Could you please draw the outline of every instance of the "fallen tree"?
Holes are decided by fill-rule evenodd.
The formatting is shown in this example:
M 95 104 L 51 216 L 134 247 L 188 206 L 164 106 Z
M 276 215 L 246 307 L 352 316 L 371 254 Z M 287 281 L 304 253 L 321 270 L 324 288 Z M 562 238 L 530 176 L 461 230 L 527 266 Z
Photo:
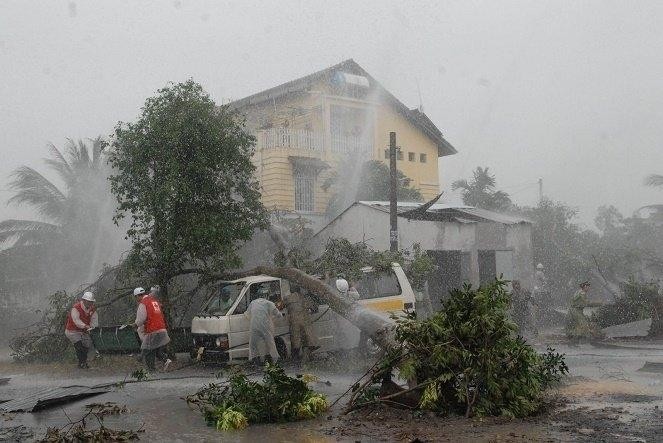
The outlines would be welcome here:
M 652 317 L 655 319 L 661 318 L 657 308 L 657 302 L 659 289 L 659 285 L 654 281 L 646 282 L 639 282 L 632 278 L 619 284 L 619 293 L 615 295 L 613 303 L 601 306 L 592 318 L 601 328 L 605 327 L 642 320 Z M 653 321 L 651 335 L 656 335 L 657 330 L 655 325 L 659 322 Z
M 367 309 L 340 296 L 338 291 L 317 278 L 295 268 L 281 267 L 265 267 L 261 266 L 245 272 L 220 275 L 201 274 L 204 284 L 212 284 L 216 281 L 236 279 L 249 276 L 263 274 L 286 279 L 297 283 L 326 303 L 336 312 L 373 338 L 375 342 L 385 348 L 393 346 L 393 322 Z M 63 292 L 57 292 L 50 297 L 50 305 L 44 312 L 40 321 L 23 329 L 13 339 L 10 345 L 15 360 L 27 362 L 47 362 L 61 360 L 70 354 L 62 351 L 70 346 L 64 335 L 64 326 L 67 313 L 80 293 L 70 294 Z M 109 275 L 106 271 L 95 284 L 86 286 L 84 290 L 101 288 L 100 301 L 97 305 L 101 319 L 115 303 L 123 302 L 123 306 L 117 313 L 113 313 L 113 318 L 122 322 L 128 321 L 134 308 L 128 308 L 134 305 L 126 298 L 133 292 L 128 288 L 123 280 L 118 288 L 106 281 Z
M 240 275 L 245 276 L 259 275 L 263 274 L 285 279 L 296 283 L 313 294 L 320 300 L 329 305 L 332 310 L 346 319 L 363 332 L 367 334 L 379 345 L 385 349 L 389 349 L 397 344 L 393 337 L 395 322 L 372 311 L 357 303 L 353 303 L 348 299 L 341 296 L 338 291 L 317 278 L 295 268 L 279 267 L 265 267 L 261 266 Z
M 380 403 L 404 408 L 428 410 L 441 414 L 456 413 L 471 416 L 499 415 L 513 417 L 527 416 L 538 410 L 542 403 L 545 391 L 569 371 L 562 356 L 551 349 L 540 355 L 520 337 L 515 335 L 516 326 L 507 315 L 510 295 L 505 289 L 505 281 L 498 281 L 477 289 L 467 285 L 462 289 L 452 291 L 441 310 L 422 322 L 411 316 L 397 321 L 394 340 L 397 345 L 391 348 L 384 357 L 353 386 L 347 412 Z M 402 388 L 390 380 L 396 372 L 400 379 L 409 381 L 409 389 Z

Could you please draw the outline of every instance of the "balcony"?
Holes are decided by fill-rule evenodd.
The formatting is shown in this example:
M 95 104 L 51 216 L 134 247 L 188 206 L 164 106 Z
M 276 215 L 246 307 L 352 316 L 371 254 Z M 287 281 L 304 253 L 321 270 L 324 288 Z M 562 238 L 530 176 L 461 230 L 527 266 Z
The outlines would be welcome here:
M 270 128 L 272 129 L 258 131 L 257 136 L 257 150 L 284 149 L 291 149 L 307 151 L 323 151 L 324 138 L 322 133 L 301 129 L 277 128 Z
M 273 128 L 265 130 L 259 130 L 256 135 L 258 150 L 285 149 L 322 152 L 328 150 L 334 153 L 351 154 L 355 153 L 370 156 L 373 148 L 373 144 L 364 138 L 353 136 L 341 135 L 333 134 L 330 138 L 330 147 L 326 146 L 325 138 L 323 133 L 302 129 L 278 128 Z

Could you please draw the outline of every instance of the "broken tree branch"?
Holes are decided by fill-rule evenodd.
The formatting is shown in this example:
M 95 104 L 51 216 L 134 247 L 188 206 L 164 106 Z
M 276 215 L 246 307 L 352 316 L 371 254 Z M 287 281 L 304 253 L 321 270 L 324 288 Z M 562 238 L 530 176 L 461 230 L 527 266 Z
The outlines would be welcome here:
M 605 276 L 599 265 L 597 258 L 593 254 L 592 257 L 596 266 L 596 268 L 601 276 L 605 283 L 602 283 L 602 287 L 603 286 L 617 299 L 618 295 L 610 286 L 610 284 L 608 280 Z

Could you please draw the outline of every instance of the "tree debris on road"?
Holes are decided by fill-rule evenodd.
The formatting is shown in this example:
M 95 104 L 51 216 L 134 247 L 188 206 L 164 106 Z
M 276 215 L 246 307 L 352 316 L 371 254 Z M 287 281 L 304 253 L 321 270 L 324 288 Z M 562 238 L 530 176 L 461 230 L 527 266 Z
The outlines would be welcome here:
M 262 383 L 249 380 L 243 372 L 233 372 L 226 383 L 213 383 L 201 389 L 195 394 L 186 397 L 187 404 L 197 406 L 203 414 L 208 424 L 224 431 L 242 429 L 251 424 L 285 422 L 314 418 L 329 408 L 326 398 L 310 389 L 303 378 L 288 377 L 280 366 L 268 364 L 265 368 Z
M 536 412 L 541 405 L 544 391 L 568 372 L 563 356 L 550 349 L 544 354 L 539 354 L 520 337 L 514 335 L 517 326 L 508 318 L 509 296 L 504 281 L 498 281 L 474 290 L 468 284 L 461 290 L 453 290 L 441 310 L 427 320 L 419 321 L 412 316 L 397 321 L 395 339 L 399 346 L 390 350 L 380 362 L 354 385 L 347 411 L 378 403 L 411 409 L 429 410 L 443 415 L 454 413 L 465 415 L 523 417 Z M 395 370 L 399 378 L 408 381 L 409 387 L 404 389 L 391 380 Z

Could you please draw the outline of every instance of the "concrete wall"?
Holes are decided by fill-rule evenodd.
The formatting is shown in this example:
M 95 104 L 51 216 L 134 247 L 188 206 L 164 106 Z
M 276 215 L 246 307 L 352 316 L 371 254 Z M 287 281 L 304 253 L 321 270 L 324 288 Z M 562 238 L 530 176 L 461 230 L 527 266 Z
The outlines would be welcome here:
M 424 250 L 457 250 L 470 253 L 470 281 L 474 284 L 479 284 L 478 250 L 507 250 L 512 252 L 514 278 L 519 279 L 525 288 L 532 288 L 532 265 L 531 225 L 527 224 L 507 225 L 487 222 L 482 223 L 441 222 L 410 220 L 398 217 L 399 249 L 410 250 L 415 243 L 419 243 Z M 346 238 L 352 242 L 364 242 L 375 250 L 389 250 L 389 213 L 363 205 L 356 204 L 316 235 L 309 243 L 314 256 L 321 254 L 329 238 Z
M 532 243 L 531 228 L 530 224 L 520 223 L 522 224 L 507 225 L 506 236 L 507 249 L 513 249 L 514 279 L 520 280 L 523 287 L 529 289 L 533 288 L 533 277 L 534 269 Z

